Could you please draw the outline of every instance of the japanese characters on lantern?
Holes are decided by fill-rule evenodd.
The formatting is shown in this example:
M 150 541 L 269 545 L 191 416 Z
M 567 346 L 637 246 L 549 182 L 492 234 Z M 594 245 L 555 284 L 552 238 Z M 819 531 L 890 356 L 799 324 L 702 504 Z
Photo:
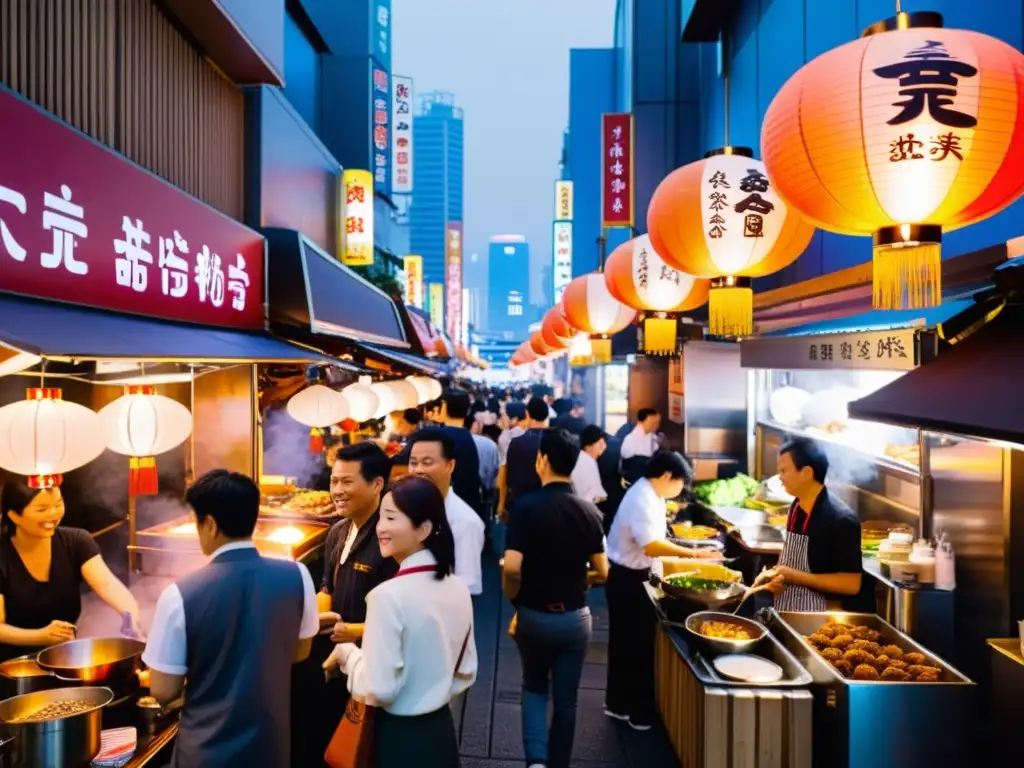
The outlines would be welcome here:
M 941 302 L 941 233 L 983 220 L 1015 201 L 1024 189 L 1016 171 L 1024 161 L 1024 54 L 1005 43 L 977 32 L 915 25 L 911 14 L 908 29 L 882 23 L 864 37 L 823 54 L 804 66 L 781 88 L 766 113 L 762 131 L 763 154 L 769 174 L 787 200 L 822 228 L 842 234 L 874 236 L 874 305 L 879 308 L 918 308 Z M 827 90 L 810 86 L 828 81 Z
M 413 187 L 413 78 L 394 75 L 392 79 L 392 150 L 391 154 L 392 174 L 392 193 L 397 194 L 412 194 Z
M 628 113 L 602 114 L 602 227 L 631 227 L 634 222 L 633 199 L 633 128 L 632 115 Z
M 344 170 L 343 175 L 344 197 L 344 230 L 340 239 L 343 244 L 342 263 L 351 266 L 362 266 L 374 264 L 374 237 L 373 174 L 365 170 Z
M 375 67 L 372 70 L 372 138 L 373 178 L 374 186 L 390 197 L 391 191 L 390 155 L 391 151 L 391 90 L 388 71 Z

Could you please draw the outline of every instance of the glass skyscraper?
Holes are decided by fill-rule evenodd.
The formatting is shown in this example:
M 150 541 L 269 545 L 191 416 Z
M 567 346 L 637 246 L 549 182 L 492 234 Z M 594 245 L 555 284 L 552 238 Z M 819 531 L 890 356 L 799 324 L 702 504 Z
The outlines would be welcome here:
M 445 229 L 447 222 L 463 222 L 463 177 L 464 155 L 463 132 L 463 110 L 455 105 L 454 95 L 442 92 L 430 92 L 418 96 L 416 114 L 414 118 L 414 154 L 413 158 L 415 185 L 409 216 L 410 238 L 410 252 L 423 256 L 424 283 L 445 283 Z
M 529 304 L 530 272 L 530 249 L 525 237 L 521 235 L 500 235 L 490 238 L 488 257 L 488 332 L 508 341 L 521 341 L 527 339 L 529 325 L 534 321 L 533 312 Z

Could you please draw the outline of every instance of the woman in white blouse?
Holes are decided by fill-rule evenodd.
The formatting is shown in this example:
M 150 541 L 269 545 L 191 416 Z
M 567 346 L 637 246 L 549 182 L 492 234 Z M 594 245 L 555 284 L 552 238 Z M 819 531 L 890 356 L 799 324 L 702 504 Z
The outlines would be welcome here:
M 324 666 L 331 673 L 344 671 L 352 696 L 378 708 L 375 718 L 374 764 L 380 768 L 459 768 L 458 746 L 449 702 L 476 680 L 477 658 L 472 629 L 472 603 L 468 587 L 454 575 L 455 548 L 440 490 L 427 479 L 409 476 L 401 479 L 383 499 L 377 531 L 381 554 L 399 561 L 400 568 L 396 576 L 373 589 L 367 596 L 367 610 L 362 648 L 351 643 L 339 644 Z

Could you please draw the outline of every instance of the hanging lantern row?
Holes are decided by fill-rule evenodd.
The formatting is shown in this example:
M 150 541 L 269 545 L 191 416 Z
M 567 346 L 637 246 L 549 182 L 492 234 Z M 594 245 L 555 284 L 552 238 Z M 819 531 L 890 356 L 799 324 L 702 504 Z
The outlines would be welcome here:
M 572 366 L 611 363 L 611 337 L 626 328 L 634 321 L 636 314 L 634 310 L 618 301 L 610 292 L 601 273 L 592 273 L 573 279 L 564 291 L 561 303 L 562 311 L 568 324 L 588 336 L 589 345 L 581 344 L 570 352 L 570 362 Z
M 317 454 L 323 450 L 325 430 L 334 425 L 343 425 L 351 428 L 346 431 L 352 431 L 361 423 L 382 418 L 393 411 L 417 407 L 441 396 L 443 388 L 437 380 L 423 376 L 411 376 L 401 380 L 374 383 L 369 377 L 363 377 L 339 391 L 319 384 L 307 387 L 290 398 L 285 409 L 294 420 L 310 428 L 309 451 Z
M 768 174 L 791 205 L 822 229 L 844 235 L 873 235 L 873 304 L 880 309 L 924 308 L 941 303 L 941 233 L 984 220 L 1017 201 L 1024 189 L 1024 54 L 1000 40 L 972 31 L 943 28 L 940 13 L 901 13 L 866 30 L 863 37 L 822 54 L 801 68 L 778 92 L 765 114 L 760 141 Z

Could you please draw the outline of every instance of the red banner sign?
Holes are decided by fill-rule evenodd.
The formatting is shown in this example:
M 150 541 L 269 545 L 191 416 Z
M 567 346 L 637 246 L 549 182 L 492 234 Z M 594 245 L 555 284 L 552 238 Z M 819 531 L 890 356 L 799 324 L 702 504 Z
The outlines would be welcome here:
M 632 114 L 627 113 L 602 114 L 602 227 L 631 227 L 634 223 L 633 188 L 633 129 Z
M 446 277 L 445 281 L 446 303 L 445 315 L 448 335 L 456 345 L 461 341 L 462 319 L 462 260 L 463 250 L 462 237 L 463 231 L 461 222 L 448 222 L 446 226 L 446 238 L 445 259 Z
M 265 250 L 262 236 L 202 203 L 7 91 L 0 90 L 0 251 L 0 291 L 185 322 L 253 330 L 265 328 Z

